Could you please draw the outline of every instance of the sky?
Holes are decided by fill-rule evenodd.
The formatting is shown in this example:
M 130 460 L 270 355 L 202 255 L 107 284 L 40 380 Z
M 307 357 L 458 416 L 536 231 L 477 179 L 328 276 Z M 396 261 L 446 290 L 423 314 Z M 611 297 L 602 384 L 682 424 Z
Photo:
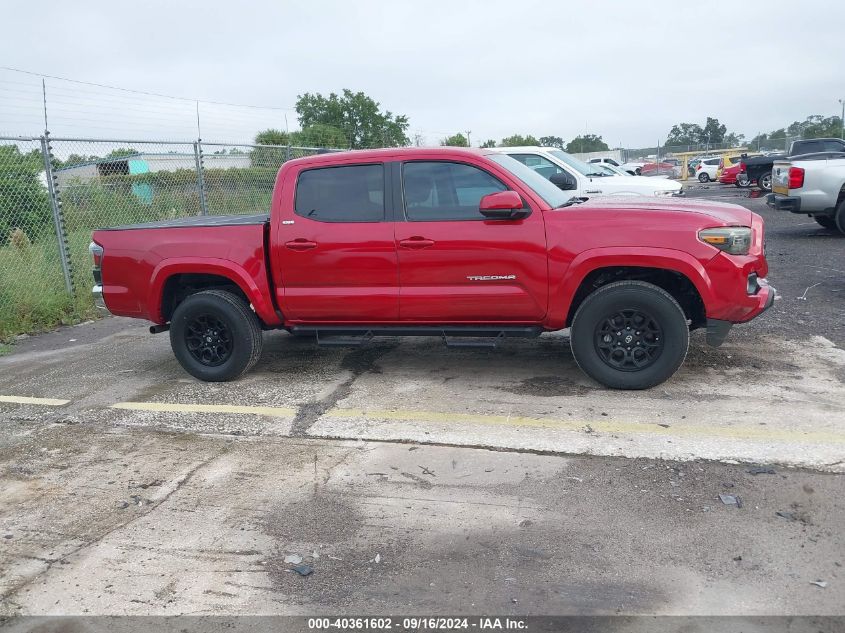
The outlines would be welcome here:
M 662 142 L 675 122 L 703 122 L 714 115 L 732 131 L 754 136 L 815 114 L 838 115 L 845 95 L 845 2 L 763 0 L 706 2 L 593 0 L 557 2 L 522 0 L 415 0 L 204 1 L 124 3 L 0 0 L 4 24 L 0 47 L 0 66 L 185 99 L 142 95 L 46 78 L 48 121 L 53 135 L 122 138 L 196 139 L 198 104 L 203 139 L 249 142 L 260 128 L 297 128 L 294 106 L 298 94 L 340 92 L 344 87 L 369 94 L 385 109 L 409 116 L 411 129 L 431 145 L 446 135 L 469 130 L 473 144 L 514 134 L 555 135 L 567 140 L 585 132 L 601 135 L 610 146 L 639 147 Z M 37 134 L 44 128 L 40 77 L 0 69 L 0 134 Z M 210 102 L 262 106 L 249 108 L 219 105 Z

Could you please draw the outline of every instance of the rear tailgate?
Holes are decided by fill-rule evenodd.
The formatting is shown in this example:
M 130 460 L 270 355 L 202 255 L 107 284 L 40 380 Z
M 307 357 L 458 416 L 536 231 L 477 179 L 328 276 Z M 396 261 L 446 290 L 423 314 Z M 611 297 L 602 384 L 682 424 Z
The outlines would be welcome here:
M 777 194 L 789 196 L 789 176 L 790 160 L 775 160 L 772 170 L 772 191 Z

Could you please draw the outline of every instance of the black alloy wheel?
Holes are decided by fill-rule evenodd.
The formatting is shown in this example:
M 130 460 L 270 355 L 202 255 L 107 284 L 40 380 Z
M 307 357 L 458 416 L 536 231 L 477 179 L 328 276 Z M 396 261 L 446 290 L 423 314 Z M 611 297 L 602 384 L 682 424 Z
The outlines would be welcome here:
M 661 326 L 650 314 L 637 309 L 617 311 L 607 316 L 597 325 L 595 333 L 595 347 L 600 358 L 611 368 L 621 371 L 639 371 L 652 365 L 662 354 L 665 339 Z

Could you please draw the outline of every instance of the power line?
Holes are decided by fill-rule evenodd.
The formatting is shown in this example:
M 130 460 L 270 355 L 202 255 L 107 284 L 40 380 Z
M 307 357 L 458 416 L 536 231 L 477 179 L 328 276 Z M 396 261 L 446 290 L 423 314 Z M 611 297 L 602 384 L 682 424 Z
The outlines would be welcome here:
M 131 93 L 191 102 L 199 102 L 211 104 L 238 107 L 286 111 L 292 111 L 296 109 L 288 108 L 268 106 L 261 106 L 249 104 L 239 104 L 198 99 L 131 89 L 110 85 L 71 79 L 64 77 L 51 75 L 5 66 L 0 66 L 0 70 L 5 70 L 44 78 L 48 78 L 62 81 Z

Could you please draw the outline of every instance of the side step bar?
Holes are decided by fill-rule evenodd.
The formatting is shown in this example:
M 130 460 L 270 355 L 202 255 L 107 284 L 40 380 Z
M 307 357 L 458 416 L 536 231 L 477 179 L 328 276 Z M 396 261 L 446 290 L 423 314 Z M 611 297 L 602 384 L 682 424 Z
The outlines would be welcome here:
M 497 347 L 505 338 L 536 338 L 545 330 L 538 326 L 509 326 L 505 327 L 485 326 L 419 326 L 415 327 L 395 326 L 358 327 L 342 326 L 293 326 L 290 331 L 295 335 L 311 335 L 316 337 L 317 344 L 323 346 L 360 346 L 379 336 L 403 337 L 408 336 L 440 336 L 448 347 Z M 490 339 L 488 340 L 459 340 L 461 339 Z

